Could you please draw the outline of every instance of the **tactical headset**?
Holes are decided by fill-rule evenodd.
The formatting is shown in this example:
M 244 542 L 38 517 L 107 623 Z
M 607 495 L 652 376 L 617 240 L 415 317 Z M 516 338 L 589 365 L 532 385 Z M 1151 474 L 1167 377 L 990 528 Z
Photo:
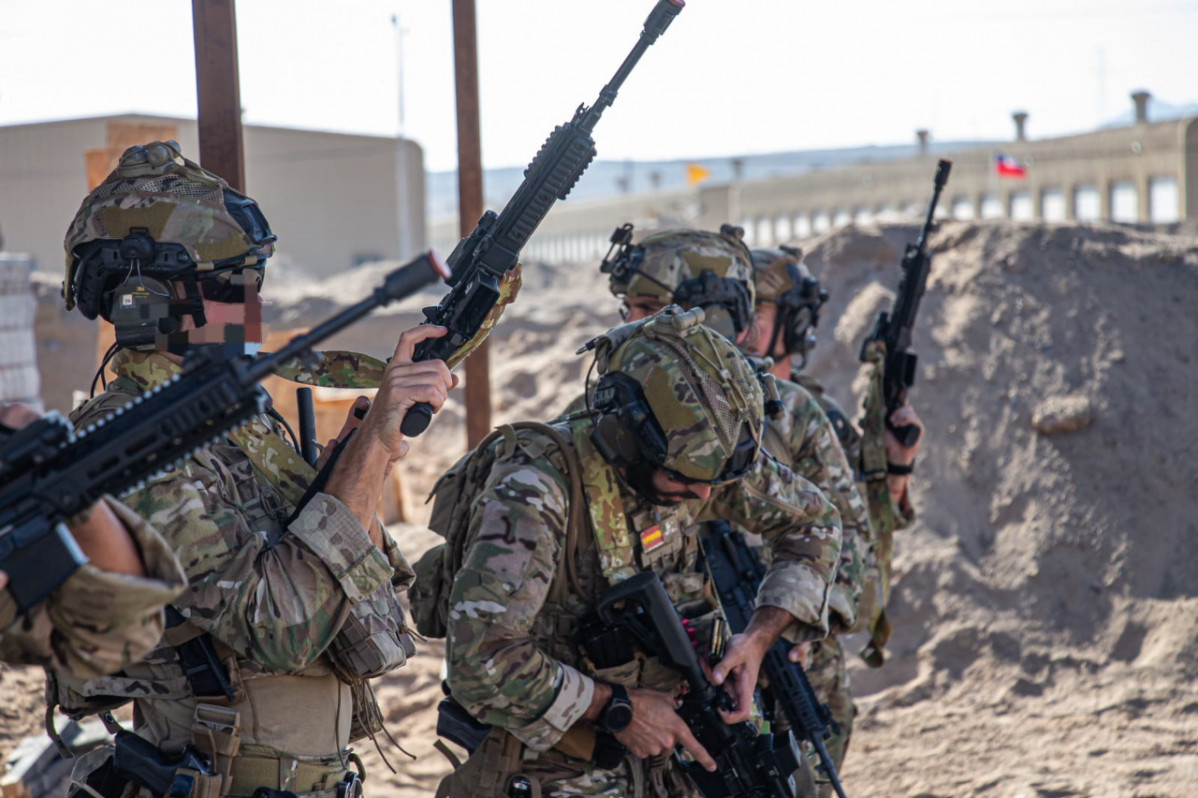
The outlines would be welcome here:
M 99 239 L 82 244 L 73 251 L 75 262 L 73 292 L 80 310 L 86 318 L 95 319 L 98 315 L 114 324 L 117 346 L 132 348 L 153 348 L 158 336 L 179 332 L 183 318 L 190 314 L 197 329 L 207 323 L 202 301 L 245 302 L 245 280 L 237 278 L 247 269 L 253 271 L 259 289 L 264 277 L 264 260 L 246 267 L 246 254 L 213 263 L 211 269 L 199 271 L 183 244 L 154 241 L 146 228 L 133 228 L 123 239 Z M 256 203 L 227 189 L 224 193 L 225 207 L 257 247 L 274 242 L 276 238 Z M 182 285 L 182 296 L 176 296 L 175 282 Z
M 747 328 L 753 316 L 752 299 L 747 288 L 741 281 L 728 277 L 721 277 L 710 270 L 683 281 L 674 289 L 639 269 L 645 258 L 645 247 L 631 244 L 634 225 L 626 223 L 614 230 L 610 239 L 611 245 L 600 266 L 601 273 L 609 274 L 615 282 L 629 285 L 635 275 L 639 275 L 662 288 L 674 301 L 689 307 L 701 307 L 706 310 L 714 306 L 724 310 L 729 314 L 734 330 L 734 338 Z M 718 234 L 729 243 L 741 247 L 751 264 L 751 254 L 742 241 L 743 229 L 729 224 L 722 224 Z
M 815 345 L 816 339 L 813 330 L 818 324 L 820 307 L 828 300 L 828 291 L 821 288 L 818 280 L 810 275 L 803 275 L 796 263 L 786 263 L 786 269 L 790 286 L 774 300 L 778 310 L 770 340 L 766 353 L 772 353 L 780 338 L 787 354 L 798 354 L 802 360 L 800 368 L 805 364 L 807 352 Z M 801 257 L 801 249 L 782 245 L 781 250 L 798 261 Z
M 641 386 L 635 379 L 619 371 L 601 376 L 593 394 L 593 409 L 602 413 L 591 434 L 591 440 L 601 455 L 612 465 L 632 471 L 646 467 L 651 469 L 662 468 L 673 480 L 689 483 L 698 482 L 665 466 L 669 451 L 667 438 L 648 405 Z M 758 449 L 757 443 L 747 425 L 742 425 L 742 433 L 734 450 L 719 476 L 707 484 L 719 485 L 739 479 L 753 467 Z

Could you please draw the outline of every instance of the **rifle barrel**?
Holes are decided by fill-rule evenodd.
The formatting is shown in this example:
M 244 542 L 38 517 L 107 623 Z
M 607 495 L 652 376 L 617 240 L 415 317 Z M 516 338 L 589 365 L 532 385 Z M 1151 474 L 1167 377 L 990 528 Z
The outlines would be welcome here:
M 590 133 L 606 108 L 611 106 L 615 99 L 619 90 L 644 53 L 665 31 L 685 5 L 685 0 L 659 0 L 645 22 L 640 38 L 621 64 L 612 78 L 603 88 L 594 104 L 587 111 L 578 126 L 583 130 Z
M 445 279 L 448 273 L 438 257 L 430 251 L 391 272 L 385 277 L 383 285 L 375 289 L 371 295 L 325 321 L 306 333 L 292 338 L 287 344 L 277 351 L 253 361 L 245 372 L 247 384 L 261 380 L 287 361 L 311 348 L 315 343 L 323 340 L 350 325 L 375 309 L 407 296 L 434 282 L 439 278 Z
M 947 182 L 952 165 L 951 161 L 944 159 L 938 161 L 937 169 L 934 179 L 934 190 L 920 234 L 915 246 L 922 251 L 933 228 L 935 211 L 938 204 L 940 195 Z

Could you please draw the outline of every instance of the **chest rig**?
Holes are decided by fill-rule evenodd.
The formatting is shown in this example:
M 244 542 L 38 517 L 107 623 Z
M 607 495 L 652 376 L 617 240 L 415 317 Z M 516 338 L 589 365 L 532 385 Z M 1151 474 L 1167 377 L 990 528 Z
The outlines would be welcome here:
M 245 699 L 244 680 L 274 676 L 191 623 L 177 607 L 167 607 L 167 629 L 161 645 L 129 673 L 83 682 L 47 674 L 47 730 L 54 739 L 53 710 L 56 703 L 72 718 L 108 711 L 134 698 L 197 702 L 190 744 L 202 752 L 226 787 L 240 747 L 239 712 L 232 708 Z M 272 420 L 259 416 L 193 456 L 198 465 L 216 475 L 221 494 L 233 505 L 248 528 L 265 536 L 269 546 L 278 543 L 286 532 L 286 523 L 317 474 L 281 436 Z M 333 674 L 350 688 L 353 703 L 350 740 L 382 732 L 382 715 L 366 680 L 402 665 L 415 652 L 400 603 L 389 585 L 353 605 L 327 653 L 327 662 L 314 670 Z M 181 368 L 159 354 L 122 350 L 112 362 L 118 377 L 110 389 L 80 409 L 73 417 L 80 426 L 100 419 L 173 376 Z M 376 386 L 384 366 L 374 359 L 345 353 L 323 353 L 316 366 L 295 363 L 284 376 L 304 382 L 352 387 Z M 384 530 L 384 553 L 398 555 L 398 549 Z M 364 374 L 348 380 L 354 366 L 363 367 Z M 408 571 L 401 556 L 391 567 Z
M 628 513 L 629 497 L 616 471 L 603 459 L 590 440 L 591 423 L 585 419 L 570 420 L 569 435 L 578 459 L 580 497 L 586 508 L 586 523 L 578 524 L 581 533 L 577 541 L 567 540 L 556 581 L 564 580 L 569 561 L 574 560 L 576 574 L 571 575 L 569 592 L 551 593 L 533 624 L 531 636 L 544 651 L 598 679 L 627 686 L 674 690 L 679 676 L 654 659 L 631 653 L 625 639 L 620 650 L 628 653 L 620 663 L 599 658 L 595 652 L 609 650 L 607 638 L 600 637 L 588 645 L 587 639 L 596 637 L 590 616 L 596 599 L 605 589 L 647 569 L 660 574 L 672 601 L 684 617 L 691 618 L 700 635 L 711 631 L 713 603 L 705 576 L 699 566 L 699 546 L 697 536 L 688 532 L 689 518 L 681 508 L 654 507 L 640 502 Z

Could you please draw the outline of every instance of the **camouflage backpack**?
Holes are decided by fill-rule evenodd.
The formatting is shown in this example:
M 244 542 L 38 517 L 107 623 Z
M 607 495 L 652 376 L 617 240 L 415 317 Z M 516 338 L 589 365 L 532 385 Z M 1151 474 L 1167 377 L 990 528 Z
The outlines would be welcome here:
M 533 421 L 523 421 L 497 428 L 438 479 L 430 494 L 433 506 L 428 527 L 446 540 L 425 553 L 414 565 L 416 580 L 409 590 L 411 614 L 418 632 L 425 637 L 446 638 L 451 592 L 454 580 L 464 561 L 471 513 L 494 465 L 508 459 L 518 450 L 533 458 L 545 456 L 570 480 L 570 498 L 566 537 L 561 556 L 568 567 L 559 567 L 550 589 L 550 601 L 562 602 L 567 589 L 566 575 L 571 569 L 587 519 L 579 458 L 567 436 L 553 426 Z

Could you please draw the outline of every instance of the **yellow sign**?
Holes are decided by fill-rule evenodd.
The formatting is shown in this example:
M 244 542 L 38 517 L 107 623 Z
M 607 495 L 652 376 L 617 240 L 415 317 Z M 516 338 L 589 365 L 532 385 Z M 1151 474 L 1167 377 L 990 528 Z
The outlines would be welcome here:
M 697 164 L 687 164 L 686 168 L 687 172 L 687 184 L 692 186 L 697 184 L 708 178 L 710 174 L 709 170 L 701 165 Z

